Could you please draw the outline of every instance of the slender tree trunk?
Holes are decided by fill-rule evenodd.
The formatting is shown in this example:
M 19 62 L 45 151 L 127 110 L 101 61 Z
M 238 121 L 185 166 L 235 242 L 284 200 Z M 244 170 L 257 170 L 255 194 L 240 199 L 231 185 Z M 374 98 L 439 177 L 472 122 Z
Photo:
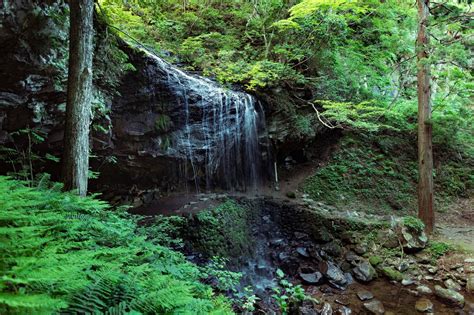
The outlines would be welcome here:
M 417 41 L 416 45 L 418 73 L 417 77 L 418 85 L 418 149 L 419 171 L 418 196 L 418 213 L 419 217 L 425 224 L 427 233 L 432 233 L 434 226 L 433 193 L 433 166 L 432 143 L 432 133 L 431 110 L 432 105 L 431 98 L 431 80 L 430 67 L 428 59 L 429 55 L 429 45 L 428 22 L 429 16 L 429 0 L 417 0 L 419 19 L 419 25 Z
M 91 116 L 92 80 L 93 30 L 93 0 L 69 0 L 70 8 L 70 35 L 68 85 L 64 142 L 63 169 L 63 174 L 64 188 L 67 190 L 77 190 L 78 194 L 84 196 L 87 192 L 87 188 L 89 161 L 89 129 Z

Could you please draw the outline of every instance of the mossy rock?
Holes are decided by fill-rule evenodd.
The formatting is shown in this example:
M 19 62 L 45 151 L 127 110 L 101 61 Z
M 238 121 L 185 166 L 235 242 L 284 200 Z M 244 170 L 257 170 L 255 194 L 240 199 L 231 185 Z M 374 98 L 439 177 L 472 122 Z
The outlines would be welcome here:
M 251 228 L 254 214 L 250 209 L 230 199 L 215 207 L 198 212 L 190 221 L 186 234 L 186 238 L 192 245 L 195 250 L 208 257 L 217 256 L 229 258 L 234 258 L 243 257 L 252 252 L 253 240 L 251 232 Z
M 375 267 L 379 265 L 383 262 L 383 258 L 379 256 L 375 255 L 374 256 L 370 256 L 369 259 L 370 264 Z
M 398 281 L 402 281 L 404 277 L 402 273 L 398 271 L 391 267 L 385 267 L 381 268 L 382 273 L 391 280 Z

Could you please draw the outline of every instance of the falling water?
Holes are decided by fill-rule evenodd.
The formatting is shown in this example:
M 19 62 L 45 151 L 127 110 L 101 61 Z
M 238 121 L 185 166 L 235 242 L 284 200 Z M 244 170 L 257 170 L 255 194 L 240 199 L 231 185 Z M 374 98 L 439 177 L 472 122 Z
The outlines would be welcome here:
M 259 102 L 252 96 L 246 93 L 229 90 L 206 78 L 200 76 L 187 73 L 170 64 L 153 54 L 147 53 L 165 74 L 166 84 L 175 96 L 178 103 L 184 109 L 184 127 L 174 132 L 173 141 L 173 146 L 181 157 L 189 162 L 197 191 L 203 183 L 209 189 L 216 188 L 247 190 L 254 189 L 260 184 L 262 164 L 261 160 L 259 134 L 263 134 L 265 123 L 263 111 Z

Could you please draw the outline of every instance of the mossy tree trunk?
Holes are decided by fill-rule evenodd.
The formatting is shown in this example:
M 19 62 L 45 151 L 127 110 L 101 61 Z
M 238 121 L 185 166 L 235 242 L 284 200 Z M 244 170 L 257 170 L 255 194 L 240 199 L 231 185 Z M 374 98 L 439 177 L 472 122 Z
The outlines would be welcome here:
M 431 110 L 432 106 L 431 95 L 431 81 L 430 66 L 428 58 L 429 56 L 429 36 L 428 32 L 429 10 L 430 0 L 417 0 L 419 20 L 418 35 L 416 44 L 418 75 L 417 74 L 418 90 L 418 150 L 419 172 L 418 195 L 418 205 L 419 217 L 425 224 L 426 233 L 432 233 L 434 226 L 433 193 L 433 166 L 432 143 L 432 133 Z
M 64 144 L 63 167 L 63 176 L 64 188 L 67 190 L 77 190 L 79 195 L 86 195 L 87 191 L 89 160 L 89 131 L 91 116 L 92 82 L 93 31 L 93 13 L 94 5 L 93 0 L 69 0 L 70 10 L 69 65 L 66 114 Z

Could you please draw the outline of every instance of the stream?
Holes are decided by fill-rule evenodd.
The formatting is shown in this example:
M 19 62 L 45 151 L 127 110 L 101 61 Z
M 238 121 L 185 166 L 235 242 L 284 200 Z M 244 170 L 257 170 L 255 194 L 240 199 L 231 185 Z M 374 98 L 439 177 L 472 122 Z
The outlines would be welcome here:
M 240 283 L 237 287 L 237 296 L 242 295 L 245 287 L 251 287 L 258 299 L 255 314 L 271 314 L 278 313 L 278 308 L 275 302 L 273 288 L 278 287 L 279 281 L 276 272 L 279 268 L 284 272 L 285 278 L 295 285 L 302 285 L 307 295 L 318 300 L 319 304 L 309 301 L 304 302 L 289 313 L 297 314 L 421 314 L 417 309 L 425 301 L 427 309 L 431 309 L 433 314 L 474 314 L 474 296 L 462 290 L 465 301 L 463 307 L 457 306 L 451 301 L 439 298 L 435 291 L 435 285 L 446 283 L 446 279 L 458 279 L 459 274 L 453 269 L 447 268 L 434 274 L 427 271 L 434 266 L 417 255 L 406 254 L 400 258 L 390 258 L 395 262 L 381 263 L 388 266 L 393 263 L 398 267 L 406 263 L 408 269 L 404 273 L 407 280 L 397 281 L 388 279 L 378 267 L 372 271 L 376 274 L 364 273 L 364 263 L 368 261 L 368 257 L 384 252 L 384 247 L 376 245 L 374 249 L 360 249 L 362 243 L 355 242 L 347 237 L 353 232 L 363 237 L 366 227 L 361 230 L 350 231 L 347 221 L 324 214 L 317 214 L 300 203 L 267 197 L 254 197 L 232 196 L 221 194 L 197 194 L 180 199 L 176 196 L 172 199 L 165 199 L 161 209 L 157 204 L 141 208 L 137 213 L 148 215 L 161 214 L 169 215 L 194 216 L 202 209 L 215 207 L 229 199 L 234 199 L 250 213 L 251 218 L 245 232 L 251 234 L 251 241 L 246 245 L 249 253 L 231 257 L 227 267 L 231 270 L 243 274 Z M 189 244 L 200 240 L 190 239 L 184 241 L 189 250 Z M 204 257 L 208 256 L 204 251 L 190 257 Z M 230 231 L 240 225 L 236 223 L 223 230 Z M 208 228 L 193 224 L 192 229 Z M 192 262 L 201 263 L 206 261 L 201 258 Z M 237 242 L 231 238 L 227 238 L 229 243 Z M 237 306 L 238 313 L 244 311 Z M 165 208 L 174 210 L 162 212 Z

